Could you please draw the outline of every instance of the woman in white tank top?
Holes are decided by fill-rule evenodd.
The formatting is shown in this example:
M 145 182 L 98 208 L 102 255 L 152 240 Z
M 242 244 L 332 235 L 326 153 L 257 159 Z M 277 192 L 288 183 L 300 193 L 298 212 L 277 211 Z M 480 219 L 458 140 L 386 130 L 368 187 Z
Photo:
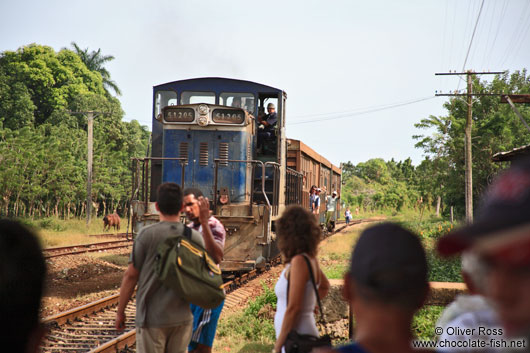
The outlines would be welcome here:
M 281 217 L 276 223 L 276 230 L 278 246 L 287 264 L 281 274 L 275 288 L 275 292 L 277 296 L 277 307 L 274 322 L 276 334 L 276 341 L 273 352 L 283 352 L 282 348 L 289 332 L 294 329 L 300 334 L 308 334 L 319 336 L 313 312 L 316 305 L 316 296 L 310 278 L 309 269 L 304 257 L 305 255 L 309 260 L 318 290 L 319 295 L 321 299 L 326 295 L 329 289 L 329 282 L 319 266 L 316 258 L 318 245 L 321 237 L 321 230 L 314 216 L 305 208 L 298 206 L 290 206 L 284 212 Z M 289 288 L 289 293 L 287 293 L 288 281 L 290 281 Z

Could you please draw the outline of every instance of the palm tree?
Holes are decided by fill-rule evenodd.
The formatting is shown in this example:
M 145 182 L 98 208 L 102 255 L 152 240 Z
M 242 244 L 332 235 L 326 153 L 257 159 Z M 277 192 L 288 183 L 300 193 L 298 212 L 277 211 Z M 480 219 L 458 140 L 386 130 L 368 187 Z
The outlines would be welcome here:
M 122 95 L 120 90 L 115 82 L 111 80 L 109 72 L 103 67 L 104 63 L 105 63 L 114 59 L 114 56 L 110 55 L 105 56 L 101 55 L 101 49 L 89 53 L 87 47 L 83 50 L 74 42 L 72 42 L 72 46 L 73 46 L 76 53 L 82 60 L 89 70 L 97 72 L 102 76 L 103 82 L 104 87 L 107 93 L 109 93 L 108 88 L 110 88 L 118 95 Z

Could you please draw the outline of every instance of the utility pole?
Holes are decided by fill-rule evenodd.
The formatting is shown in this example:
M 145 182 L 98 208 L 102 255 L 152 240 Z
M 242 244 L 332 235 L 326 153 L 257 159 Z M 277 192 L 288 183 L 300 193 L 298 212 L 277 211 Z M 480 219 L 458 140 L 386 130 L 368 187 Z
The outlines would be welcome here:
M 466 214 L 466 223 L 471 224 L 473 221 L 473 194 L 472 171 L 472 140 L 471 136 L 472 130 L 472 98 L 474 95 L 472 91 L 472 75 L 497 74 L 502 74 L 505 72 L 474 72 L 470 70 L 464 72 L 435 73 L 435 75 L 467 75 L 467 94 L 461 94 L 457 93 L 451 94 L 436 94 L 436 96 L 460 96 L 464 95 L 467 96 L 467 101 L 468 109 L 465 130 L 465 192 Z
M 467 99 L 468 109 L 466 122 L 465 129 L 465 182 L 466 222 L 470 225 L 473 221 L 473 196 L 472 169 L 472 140 L 471 138 L 472 130 L 472 80 L 471 75 L 469 70 L 468 72 L 467 77 L 467 92 L 468 94 Z
M 88 228 L 91 220 L 92 200 L 91 192 L 92 192 L 93 166 L 93 125 L 94 119 L 97 115 L 102 114 L 106 114 L 108 113 L 93 111 L 76 111 L 78 112 L 69 111 L 69 113 L 74 114 L 86 114 L 87 119 L 88 123 L 87 130 L 88 135 L 87 142 L 87 201 L 86 212 L 87 210 L 86 227 Z
M 93 158 L 93 127 L 94 111 L 87 111 L 88 124 L 88 128 L 87 151 L 87 213 L 86 226 L 88 229 L 91 219 L 92 199 L 91 195 L 92 187 Z

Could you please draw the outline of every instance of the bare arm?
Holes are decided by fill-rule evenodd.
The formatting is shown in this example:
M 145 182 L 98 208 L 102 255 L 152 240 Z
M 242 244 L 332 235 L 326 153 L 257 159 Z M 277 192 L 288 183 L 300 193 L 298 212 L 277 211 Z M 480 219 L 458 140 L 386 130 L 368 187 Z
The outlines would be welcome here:
M 133 293 L 139 277 L 139 272 L 131 262 L 128 267 L 124 274 L 121 285 L 120 290 L 119 302 L 116 317 L 115 325 L 117 330 L 123 330 L 125 327 L 126 316 L 125 313 L 125 308 L 131 297 Z
M 222 261 L 223 257 L 223 248 L 216 242 L 214 238 L 211 230 L 208 223 L 210 216 L 209 203 L 208 198 L 201 197 L 198 198 L 198 202 L 200 210 L 199 220 L 202 227 L 202 232 L 203 238 L 207 252 L 211 255 L 214 261 L 218 264 Z
M 275 352 L 281 352 L 281 349 L 284 344 L 288 334 L 297 322 L 299 313 L 301 309 L 305 292 L 305 286 L 309 278 L 309 272 L 305 261 L 302 255 L 297 255 L 291 260 L 291 264 L 289 278 L 290 283 L 288 297 L 288 304 L 283 319 L 281 331 L 274 346 Z
M 319 265 L 318 272 L 319 270 L 319 275 L 320 283 L 318 289 L 318 294 L 320 299 L 322 300 L 328 293 L 330 288 L 330 284 L 329 281 L 326 276 L 320 268 L 320 266 Z

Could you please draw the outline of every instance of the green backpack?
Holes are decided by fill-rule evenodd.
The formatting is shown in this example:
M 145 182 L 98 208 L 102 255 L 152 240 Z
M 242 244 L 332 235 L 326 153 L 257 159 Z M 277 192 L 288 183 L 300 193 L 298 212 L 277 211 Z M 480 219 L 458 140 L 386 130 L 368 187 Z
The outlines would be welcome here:
M 204 247 L 191 239 L 191 229 L 184 225 L 184 234 L 170 237 L 163 241 L 158 245 L 155 263 L 155 272 L 159 280 L 166 286 L 173 289 L 177 295 L 186 301 L 206 309 L 210 309 L 219 306 L 225 297 L 221 272 L 219 268 L 208 254 Z

